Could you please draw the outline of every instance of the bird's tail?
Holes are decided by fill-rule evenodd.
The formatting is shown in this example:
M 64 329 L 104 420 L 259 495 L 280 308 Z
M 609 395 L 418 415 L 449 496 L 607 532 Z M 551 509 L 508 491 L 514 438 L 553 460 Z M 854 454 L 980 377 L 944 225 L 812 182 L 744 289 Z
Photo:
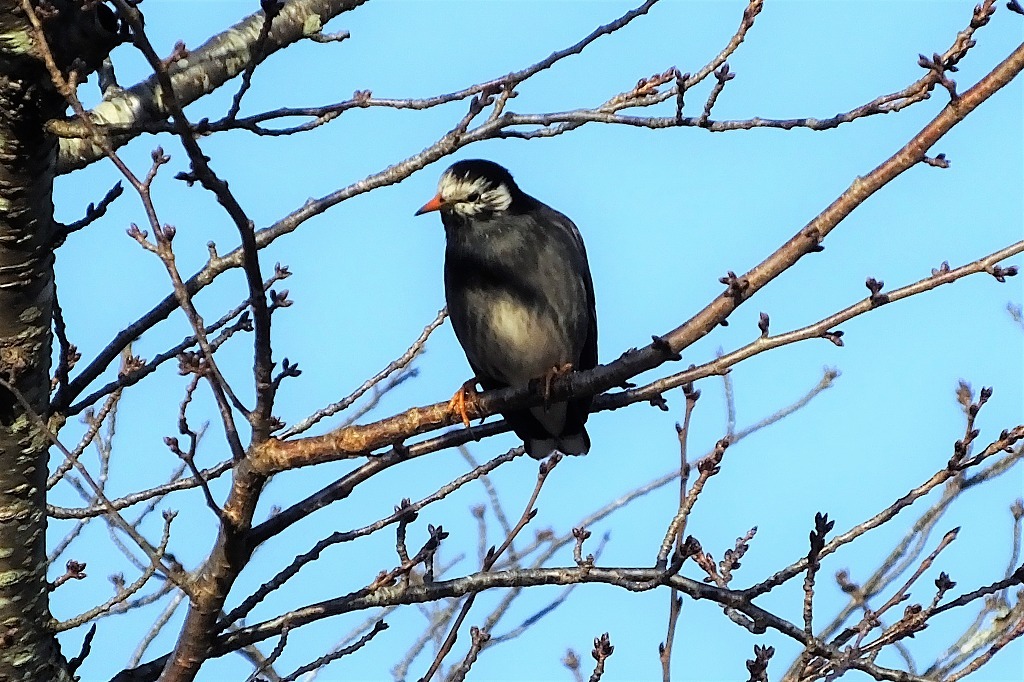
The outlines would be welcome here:
M 526 451 L 532 458 L 540 460 L 549 456 L 556 450 L 566 455 L 584 455 L 588 454 L 591 444 L 589 436 L 585 428 L 581 425 L 580 430 L 574 433 L 561 435 L 557 438 L 527 438 L 524 442 Z

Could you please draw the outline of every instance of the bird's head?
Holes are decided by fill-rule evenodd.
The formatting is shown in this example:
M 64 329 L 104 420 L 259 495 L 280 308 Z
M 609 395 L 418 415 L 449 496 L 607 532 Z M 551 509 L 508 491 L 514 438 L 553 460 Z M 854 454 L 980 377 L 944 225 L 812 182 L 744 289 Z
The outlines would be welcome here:
M 439 209 L 442 213 L 455 214 L 464 218 L 485 214 L 499 213 L 507 210 L 511 205 L 515 196 L 519 191 L 509 171 L 496 163 L 484 160 L 472 159 L 457 162 L 447 169 L 440 178 L 437 195 L 417 211 L 416 216 Z

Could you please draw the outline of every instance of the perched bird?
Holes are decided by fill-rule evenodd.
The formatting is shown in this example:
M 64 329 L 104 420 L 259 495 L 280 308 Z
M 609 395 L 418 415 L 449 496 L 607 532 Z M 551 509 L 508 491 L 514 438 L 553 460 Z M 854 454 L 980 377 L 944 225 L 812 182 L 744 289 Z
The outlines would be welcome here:
M 591 369 L 597 365 L 597 330 L 594 290 L 584 245 L 578 229 L 569 218 L 520 190 L 507 169 L 487 160 L 466 160 L 455 163 L 441 175 L 437 195 L 417 211 L 416 215 L 439 210 L 446 235 L 444 282 L 449 315 L 456 335 L 475 374 L 453 397 L 452 404 L 468 427 L 477 381 L 485 390 L 542 382 L 546 396 L 554 378 L 569 371 Z M 588 397 L 502 413 L 531 456 L 539 460 L 557 450 L 565 454 L 587 454 L 591 443 L 585 427 L 592 399 Z

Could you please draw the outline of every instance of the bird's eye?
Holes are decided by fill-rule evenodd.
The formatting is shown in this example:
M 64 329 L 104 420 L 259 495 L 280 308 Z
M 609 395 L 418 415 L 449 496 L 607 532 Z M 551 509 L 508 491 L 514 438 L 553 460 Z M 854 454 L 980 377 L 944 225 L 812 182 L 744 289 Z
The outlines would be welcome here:
M 468 195 L 467 200 L 468 202 L 473 203 L 478 202 L 481 196 L 479 192 L 473 192 Z

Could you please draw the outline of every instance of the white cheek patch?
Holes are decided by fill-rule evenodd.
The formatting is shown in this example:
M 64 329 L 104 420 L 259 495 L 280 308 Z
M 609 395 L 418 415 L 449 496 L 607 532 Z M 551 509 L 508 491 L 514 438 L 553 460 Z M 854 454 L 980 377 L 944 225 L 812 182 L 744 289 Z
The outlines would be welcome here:
M 496 187 L 490 187 L 485 179 L 477 178 L 471 181 L 465 178 L 459 178 L 446 173 L 440 180 L 438 190 L 443 201 L 452 204 L 453 209 L 458 213 L 465 216 L 471 216 L 486 211 L 497 212 L 506 210 L 512 204 L 512 198 L 507 188 L 503 185 Z M 479 198 L 474 201 L 467 200 L 476 193 Z
M 444 173 L 440 179 L 438 187 L 438 192 L 442 199 L 447 202 L 456 201 L 465 197 L 474 190 L 472 186 L 478 183 L 468 183 L 463 179 L 458 178 L 448 173 Z
M 513 200 L 505 185 L 501 185 L 498 187 L 482 194 L 481 200 L 489 209 L 496 212 L 507 210 Z

